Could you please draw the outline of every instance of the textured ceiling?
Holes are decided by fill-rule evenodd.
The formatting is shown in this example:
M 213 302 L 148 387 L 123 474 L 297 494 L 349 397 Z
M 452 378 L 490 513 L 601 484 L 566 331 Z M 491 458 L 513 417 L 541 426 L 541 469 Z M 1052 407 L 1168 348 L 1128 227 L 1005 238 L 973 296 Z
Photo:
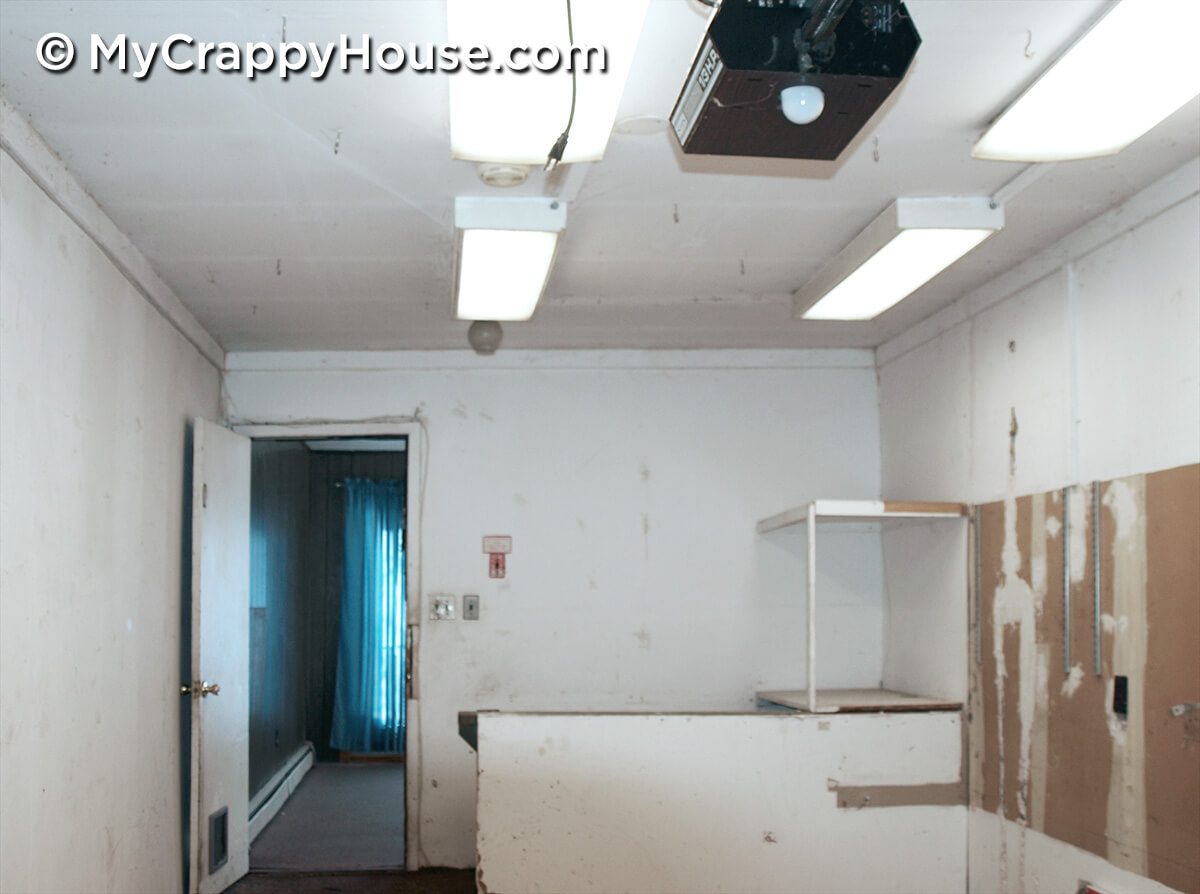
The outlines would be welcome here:
M 542 306 L 531 322 L 506 325 L 507 348 L 876 346 L 1200 153 L 1200 103 L 1194 101 L 1118 157 L 1055 166 L 1009 204 L 1007 229 L 875 322 L 848 324 L 793 320 L 788 296 L 897 195 L 990 195 L 1021 171 L 1021 166 L 971 160 L 970 147 L 982 127 L 1106 6 L 1101 0 L 908 0 L 924 42 L 906 81 L 837 163 L 684 157 L 669 134 L 613 135 L 603 162 L 563 169 L 549 183 L 540 171 L 514 193 L 482 186 L 472 165 L 450 159 L 446 75 L 339 74 L 320 81 L 158 71 L 146 81 L 80 66 L 53 76 L 36 65 L 33 47 L 43 33 L 60 30 L 85 43 L 92 32 L 150 42 L 180 31 L 205 40 L 280 40 L 286 19 L 287 39 L 324 42 L 348 32 L 407 42 L 445 40 L 445 10 L 442 2 L 65 2 L 0 0 L 0 92 L 26 116 L 210 332 L 228 350 L 462 348 L 467 324 L 453 320 L 453 199 L 458 195 L 559 194 L 571 199 L 568 224 Z M 652 0 L 619 115 L 668 115 L 705 27 L 705 8 L 689 0 Z

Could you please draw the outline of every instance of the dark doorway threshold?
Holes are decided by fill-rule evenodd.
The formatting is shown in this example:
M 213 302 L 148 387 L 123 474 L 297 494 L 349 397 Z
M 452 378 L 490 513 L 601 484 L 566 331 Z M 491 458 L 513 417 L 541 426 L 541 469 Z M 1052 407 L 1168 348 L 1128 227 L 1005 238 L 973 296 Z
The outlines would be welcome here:
M 226 890 L 225 894 L 473 894 L 477 891 L 474 870 L 441 869 L 435 868 L 414 872 L 392 871 L 336 872 L 253 872 Z

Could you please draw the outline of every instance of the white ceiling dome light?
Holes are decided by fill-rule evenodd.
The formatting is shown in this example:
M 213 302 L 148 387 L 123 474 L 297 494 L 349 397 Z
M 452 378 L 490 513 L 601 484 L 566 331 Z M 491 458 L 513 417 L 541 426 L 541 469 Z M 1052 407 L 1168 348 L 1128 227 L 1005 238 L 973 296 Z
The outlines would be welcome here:
M 798 125 L 805 125 L 810 124 L 819 118 L 824 110 L 825 104 L 825 96 L 823 91 L 815 85 L 794 85 L 784 89 L 779 93 L 783 115 L 792 123 Z

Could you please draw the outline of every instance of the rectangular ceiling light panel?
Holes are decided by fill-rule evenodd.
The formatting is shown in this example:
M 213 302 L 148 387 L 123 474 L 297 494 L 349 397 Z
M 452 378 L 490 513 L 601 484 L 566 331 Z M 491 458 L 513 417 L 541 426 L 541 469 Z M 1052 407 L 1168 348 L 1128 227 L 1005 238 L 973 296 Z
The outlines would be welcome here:
M 455 159 L 537 165 L 545 162 L 547 154 L 567 124 L 571 103 L 572 78 L 565 62 L 558 71 L 455 72 L 449 79 L 451 145 Z M 598 161 L 603 156 L 643 24 L 648 0 L 571 0 L 575 45 L 606 49 L 606 70 L 578 71 L 576 113 L 562 162 Z M 565 55 L 569 48 L 566 0 L 521 0 L 512 4 L 493 0 L 447 0 L 449 42 L 464 49 L 477 46 L 490 48 L 494 63 L 504 63 L 513 47 L 555 47 Z M 518 62 L 532 61 L 528 55 L 518 55 Z M 554 58 L 547 50 L 543 57 L 550 63 Z
M 557 248 L 558 236 L 566 221 L 566 204 L 552 199 L 534 198 L 495 199 L 459 198 L 456 202 L 456 225 L 461 232 L 457 281 L 457 318 L 467 320 L 523 321 L 532 317 L 548 278 Z
M 988 198 L 902 199 L 896 201 L 832 259 L 818 274 L 793 295 L 795 314 L 806 319 L 837 320 L 869 320 L 875 318 L 932 279 L 1004 225 L 1003 208 L 993 208 Z
M 1196 38 L 1200 31 L 1200 3 L 1195 0 L 1121 0 L 1028 88 L 994 121 L 973 148 L 975 158 L 1009 161 L 1050 162 L 1116 154 L 1200 93 L 1200 66 L 1196 61 Z

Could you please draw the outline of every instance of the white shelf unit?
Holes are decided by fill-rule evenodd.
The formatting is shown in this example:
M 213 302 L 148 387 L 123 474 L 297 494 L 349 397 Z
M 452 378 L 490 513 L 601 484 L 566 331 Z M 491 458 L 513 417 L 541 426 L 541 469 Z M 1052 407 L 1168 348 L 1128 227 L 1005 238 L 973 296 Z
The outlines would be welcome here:
M 838 500 L 818 499 L 758 521 L 756 529 L 760 535 L 795 526 L 805 525 L 807 540 L 806 618 L 807 652 L 807 690 L 764 690 L 756 694 L 760 700 L 811 713 L 890 711 L 953 710 L 961 709 L 961 702 L 939 698 L 931 698 L 884 689 L 872 690 L 818 689 L 816 675 L 817 630 L 816 617 L 816 533 L 819 522 L 867 522 L 908 519 L 931 520 L 966 523 L 969 508 L 965 504 L 944 502 Z

